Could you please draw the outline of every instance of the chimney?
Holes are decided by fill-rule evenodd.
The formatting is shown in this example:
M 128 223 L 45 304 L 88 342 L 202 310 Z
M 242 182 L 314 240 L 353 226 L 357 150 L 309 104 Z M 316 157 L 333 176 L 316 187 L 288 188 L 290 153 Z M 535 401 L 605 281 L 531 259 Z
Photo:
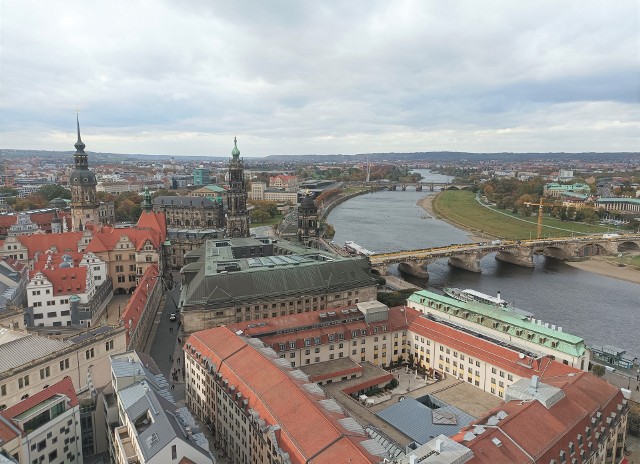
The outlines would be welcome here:
M 415 454 L 411 454 L 409 458 L 409 464 L 416 464 L 417 458 Z
M 497 293 L 497 298 L 500 303 L 501 300 L 501 293 L 499 290 Z
M 439 439 L 437 439 L 435 443 L 435 449 L 438 453 L 442 453 L 443 445 L 443 440 Z
M 537 391 L 539 383 L 539 378 L 537 375 L 533 375 L 531 378 L 531 382 L 530 386 Z

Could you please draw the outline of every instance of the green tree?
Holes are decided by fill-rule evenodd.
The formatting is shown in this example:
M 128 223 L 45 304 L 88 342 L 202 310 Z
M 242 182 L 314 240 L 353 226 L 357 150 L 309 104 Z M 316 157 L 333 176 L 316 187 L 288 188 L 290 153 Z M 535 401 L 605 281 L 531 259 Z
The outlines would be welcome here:
M 4 186 L 0 186 L 0 194 L 5 194 L 13 196 L 17 196 L 19 191 L 13 188 Z
M 598 364 L 594 364 L 592 367 L 592 374 L 596 376 L 596 377 L 600 377 L 604 376 L 605 372 L 605 367 L 602 365 Z
M 51 185 L 46 185 L 39 188 L 36 193 L 41 196 L 48 202 L 55 198 L 71 199 L 71 192 L 65 188 L 59 185 L 55 184 L 49 184 Z

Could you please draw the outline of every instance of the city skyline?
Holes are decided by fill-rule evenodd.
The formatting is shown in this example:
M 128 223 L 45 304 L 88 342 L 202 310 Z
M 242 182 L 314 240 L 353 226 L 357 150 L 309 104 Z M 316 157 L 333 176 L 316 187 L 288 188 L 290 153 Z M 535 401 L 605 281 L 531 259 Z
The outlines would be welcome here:
M 186 6 L 145 1 L 123 4 L 69 2 L 42 6 L 29 1 L 3 4 L 1 148 L 69 151 L 75 136 L 75 110 L 77 105 L 88 149 L 97 152 L 222 156 L 230 153 L 233 136 L 238 136 L 243 158 L 282 154 L 316 154 L 441 151 L 496 152 L 629 152 L 638 150 L 636 38 L 638 34 L 635 3 L 626 0 L 607 5 L 596 2 L 553 2 L 461 4 L 398 2 L 300 4 L 296 3 L 194 2 Z

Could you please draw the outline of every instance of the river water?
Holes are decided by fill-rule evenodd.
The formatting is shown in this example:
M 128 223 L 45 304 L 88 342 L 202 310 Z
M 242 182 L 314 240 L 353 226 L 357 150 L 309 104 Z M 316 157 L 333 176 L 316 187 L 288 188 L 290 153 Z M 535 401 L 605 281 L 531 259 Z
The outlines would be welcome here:
M 475 289 L 494 296 L 500 290 L 502 298 L 514 302 L 517 307 L 533 312 L 536 318 L 562 327 L 564 331 L 583 337 L 588 345 L 610 344 L 627 350 L 628 355 L 640 357 L 640 285 L 601 276 L 576 269 L 556 259 L 534 256 L 535 268 L 531 269 L 496 261 L 492 253 L 481 260 L 482 273 L 473 273 L 449 266 L 445 258 L 428 265 L 429 280 L 403 276 L 415 285 L 437 291 L 446 286 Z M 408 190 L 391 192 L 383 191 L 356 197 L 336 207 L 330 214 L 328 220 L 336 229 L 335 242 L 341 245 L 347 240 L 352 240 L 370 250 L 377 252 L 422 248 L 470 242 L 465 232 L 437 219 L 432 218 L 415 202 L 432 192 Z M 450 178 L 418 169 L 424 181 L 447 182 Z M 397 267 L 391 267 L 390 272 L 398 275 Z

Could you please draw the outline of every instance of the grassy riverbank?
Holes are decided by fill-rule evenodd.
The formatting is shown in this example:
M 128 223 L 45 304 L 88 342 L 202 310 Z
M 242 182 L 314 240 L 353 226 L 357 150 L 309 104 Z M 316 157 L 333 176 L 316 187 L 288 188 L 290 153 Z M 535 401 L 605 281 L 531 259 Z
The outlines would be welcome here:
M 486 207 L 477 202 L 474 193 L 462 190 L 456 191 L 442 191 L 435 199 L 432 206 L 434 213 L 443 219 L 451 222 L 458 226 L 477 234 L 481 233 L 496 237 L 508 239 L 527 239 L 536 237 L 537 229 L 537 219 L 535 215 L 527 218 L 504 211 Z M 546 237 L 559 237 L 585 233 L 589 234 L 596 233 L 605 233 L 610 229 L 598 225 L 590 226 L 586 224 L 571 222 L 564 222 L 558 219 L 544 217 L 542 233 Z

